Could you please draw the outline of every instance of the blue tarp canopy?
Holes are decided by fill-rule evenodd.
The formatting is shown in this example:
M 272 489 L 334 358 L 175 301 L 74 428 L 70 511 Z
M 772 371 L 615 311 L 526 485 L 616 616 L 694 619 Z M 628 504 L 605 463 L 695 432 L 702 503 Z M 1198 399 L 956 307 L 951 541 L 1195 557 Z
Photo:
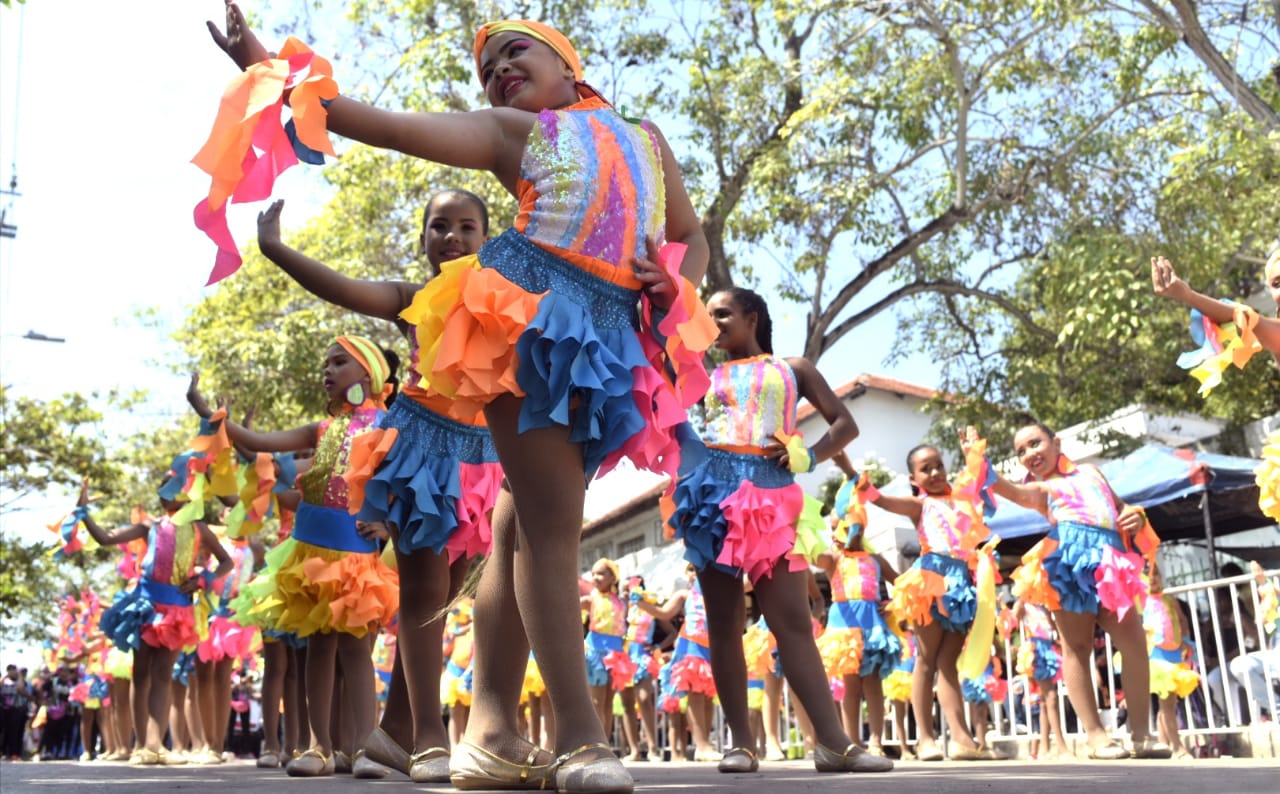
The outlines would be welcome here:
M 1125 502 L 1146 508 L 1149 521 L 1163 540 L 1203 538 L 1211 531 L 1214 536 L 1272 525 L 1257 507 L 1258 491 L 1254 473 L 1258 460 L 1199 452 L 1149 444 L 1120 459 L 1102 464 L 1100 468 L 1116 492 Z M 1002 538 L 1000 549 L 1004 555 L 1027 549 L 1050 529 L 1047 520 L 1037 513 L 1000 498 L 996 515 L 987 521 L 991 531 Z M 1206 529 L 1205 512 L 1201 497 L 1207 494 L 1210 529 Z

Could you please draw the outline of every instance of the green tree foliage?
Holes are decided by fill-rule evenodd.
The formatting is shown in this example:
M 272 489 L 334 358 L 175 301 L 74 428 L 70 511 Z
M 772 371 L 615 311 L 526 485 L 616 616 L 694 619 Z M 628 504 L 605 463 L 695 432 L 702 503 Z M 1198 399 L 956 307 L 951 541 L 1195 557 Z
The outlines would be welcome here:
M 880 3 L 740 0 L 652 4 L 618 0 L 497 3 L 362 0 L 345 7 L 347 20 L 329 25 L 343 8 L 319 1 L 284 27 L 326 46 L 310 32 L 342 27 L 335 66 L 343 91 L 396 109 L 461 110 L 485 105 L 473 74 L 472 35 L 479 22 L 498 17 L 538 17 L 569 31 L 586 62 L 587 78 L 628 115 L 656 118 L 672 142 L 712 247 L 707 289 L 783 275 L 784 294 L 809 308 L 806 356 L 815 360 L 876 314 L 907 307 L 898 351 L 928 349 L 942 368 L 945 387 L 971 402 L 1030 408 L 1060 424 L 1139 399 L 1192 407 L 1195 387 L 1170 363 L 1182 343 L 1175 312 L 1148 295 L 1146 261 L 1160 246 L 1205 288 L 1241 286 L 1244 266 L 1257 260 L 1273 200 L 1275 140 L 1267 137 L 1276 102 L 1274 9 L 1263 0 L 1240 4 L 1145 0 Z M 406 352 L 394 330 L 323 306 L 251 252 L 245 267 L 199 306 L 180 335 L 209 388 L 261 406 L 264 428 L 309 421 L 323 412 L 317 363 L 332 334 L 359 329 Z M 353 276 L 425 279 L 415 243 L 420 209 L 435 188 L 461 185 L 488 197 L 499 230 L 514 208 L 488 175 L 444 168 L 344 143 L 341 159 L 323 171 L 337 192 L 323 216 L 290 237 L 291 244 Z M 1247 373 L 1236 388 L 1250 396 L 1267 387 L 1266 374 Z M 1210 409 L 1245 415 L 1226 389 Z

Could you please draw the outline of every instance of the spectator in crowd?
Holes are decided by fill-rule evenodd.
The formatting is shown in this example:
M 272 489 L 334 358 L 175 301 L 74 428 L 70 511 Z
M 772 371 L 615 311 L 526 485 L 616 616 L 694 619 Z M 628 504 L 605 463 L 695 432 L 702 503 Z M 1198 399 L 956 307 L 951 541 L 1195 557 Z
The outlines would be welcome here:
M 21 760 L 23 753 L 23 744 L 31 693 L 25 678 L 25 671 L 20 671 L 14 664 L 8 664 L 4 678 L 0 682 L 0 757 L 13 761 Z

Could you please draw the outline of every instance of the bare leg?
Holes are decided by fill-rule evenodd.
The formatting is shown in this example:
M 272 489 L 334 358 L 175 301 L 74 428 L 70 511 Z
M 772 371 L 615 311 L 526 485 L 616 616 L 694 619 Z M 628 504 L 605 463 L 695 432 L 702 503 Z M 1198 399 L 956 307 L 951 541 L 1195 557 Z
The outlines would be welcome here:
M 338 635 L 337 649 L 343 674 L 343 684 L 345 709 L 350 715 L 348 726 L 346 751 L 351 753 L 353 748 L 362 746 L 376 723 L 376 700 L 371 642 L 374 636 L 358 637 L 343 633 Z
M 907 701 L 893 700 L 893 717 L 902 757 L 906 758 L 914 755 L 910 748 L 907 727 L 907 711 L 910 707 Z
M 133 745 L 134 722 L 133 717 L 133 688 L 131 679 L 115 679 L 110 686 L 113 703 L 113 713 L 115 718 L 117 735 L 120 742 L 118 749 L 123 753 L 127 753 Z
M 913 678 L 912 695 L 913 708 L 917 716 L 919 737 L 918 752 L 937 746 L 937 737 L 932 722 L 932 706 L 936 676 L 938 700 L 953 735 L 961 746 L 967 749 L 976 749 L 977 745 L 967 728 L 964 717 L 964 703 L 960 688 L 956 664 L 964 639 L 964 635 L 946 631 L 935 621 L 923 626 L 915 627 L 918 654 Z
M 212 750 L 221 756 L 225 748 L 225 741 L 231 708 L 230 694 L 231 690 L 231 668 L 235 660 L 230 657 L 213 663 L 212 686 L 207 689 L 202 687 L 202 693 L 211 690 L 212 702 L 211 707 L 213 714 L 211 727 L 206 732 Z M 202 715 L 204 712 L 204 706 L 202 702 Z
M 1136 695 L 1127 699 L 1128 719 L 1132 740 L 1137 743 L 1150 738 L 1150 671 L 1145 631 L 1142 626 L 1140 612 L 1136 609 L 1129 609 L 1123 621 L 1109 610 L 1099 609 L 1098 622 L 1111 637 L 1113 644 L 1120 652 L 1125 678 L 1125 689 Z
M 985 746 L 987 730 L 987 722 L 989 711 L 987 704 L 983 703 L 971 703 L 969 708 L 973 735 L 975 740 L 979 746 Z
M 413 744 L 414 726 L 403 665 L 403 657 L 397 646 L 386 703 L 379 725 L 401 748 L 408 748 Z M 439 687 L 437 686 L 436 700 L 439 701 Z
M 570 442 L 568 428 L 558 427 L 517 432 L 521 400 L 504 395 L 486 407 L 486 419 L 512 489 L 519 521 L 514 554 L 516 596 L 520 615 L 546 683 L 557 725 L 556 752 L 563 753 L 607 740 L 592 707 L 586 683 L 585 660 L 578 640 L 581 635 L 579 592 L 576 584 L 585 484 L 581 447 Z M 514 718 L 525 659 L 507 647 L 510 685 L 503 685 L 501 711 L 514 736 Z
M 396 654 L 402 658 L 409 707 L 413 727 L 412 752 L 419 752 L 436 747 L 449 747 L 449 738 L 441 715 L 440 684 L 443 661 L 441 638 L 445 608 L 457 594 L 467 567 L 465 559 L 450 567 L 447 553 L 438 555 L 428 548 L 404 555 L 397 543 L 395 552 L 400 576 L 400 629 Z
M 709 567 L 697 573 L 706 608 L 710 662 L 718 696 L 730 734 L 731 747 L 751 747 L 751 736 L 747 703 L 747 675 L 741 628 L 745 622 L 744 586 L 741 578 Z M 690 719 L 697 753 L 713 752 L 708 735 L 709 726 L 702 724 L 702 713 L 695 713 L 695 695 L 689 694 Z M 698 695 L 699 702 L 705 701 L 704 696 Z
M 844 688 L 844 695 L 841 705 L 843 723 L 846 733 L 858 743 L 861 744 L 862 709 L 861 709 L 863 693 L 863 678 L 855 674 L 843 676 Z
M 179 652 L 161 648 L 152 648 L 143 644 L 135 654 L 142 653 L 142 658 L 147 662 L 150 683 L 145 721 L 145 745 L 147 749 L 158 753 L 161 749 L 168 722 L 171 697 L 170 688 L 166 683 L 171 680 L 173 667 Z M 143 652 L 141 648 L 147 648 L 147 652 Z
M 655 704 L 654 683 L 653 679 L 646 679 L 634 688 L 643 730 L 644 740 L 651 752 L 657 750 L 656 708 Z
M 99 709 L 93 709 L 82 706 L 81 715 L 81 728 L 82 760 L 89 760 L 93 757 L 94 739 L 94 727 L 98 720 Z
M 1054 753 L 1061 754 L 1065 752 L 1066 746 L 1061 730 L 1061 725 L 1058 704 L 1058 696 L 1056 683 L 1052 680 L 1036 681 L 1041 697 L 1041 715 L 1042 725 L 1041 734 L 1044 748 L 1043 752 L 1047 755 Z M 1050 742 L 1053 738 L 1053 744 L 1052 749 Z
M 152 649 L 148 646 L 143 645 L 134 651 L 133 662 L 132 695 L 130 702 L 130 709 L 133 728 L 133 750 L 146 748 L 146 731 L 151 685 L 150 673 Z M 168 688 L 169 677 L 160 680 L 161 685 Z
M 869 747 L 882 749 L 885 719 L 885 703 L 882 682 L 878 674 L 863 677 L 863 694 L 866 700 L 869 726 Z
M 1097 748 L 1107 743 L 1110 739 L 1102 725 L 1095 699 L 1092 675 L 1093 671 L 1093 641 L 1095 621 L 1094 615 L 1087 613 L 1078 613 L 1061 610 L 1053 613 L 1062 639 L 1063 672 L 1068 694 L 1090 748 Z M 1145 659 L 1142 665 L 1145 670 L 1148 663 Z
M 610 740 L 613 732 L 612 697 L 613 693 L 610 686 L 589 686 L 590 697 L 602 730 L 607 738 L 606 743 Z
M 787 570 L 787 564 L 784 560 L 775 566 L 772 576 L 761 579 L 755 586 L 755 593 L 767 621 L 776 638 L 783 670 L 788 682 L 812 722 L 814 736 L 821 745 L 840 753 L 852 742 L 841 723 L 832 699 L 829 684 L 812 631 L 809 612 L 807 575 Z M 735 645 L 741 650 L 741 639 Z
M 1178 725 L 1177 708 L 1177 698 L 1173 695 L 1159 699 L 1158 722 L 1160 740 L 1168 745 L 1176 755 L 1187 752 L 1181 740 Z
M 335 686 L 335 672 L 338 638 L 335 632 L 321 634 L 313 634 L 308 638 L 307 659 L 304 673 L 308 714 L 308 726 L 310 730 L 310 747 L 317 749 L 326 757 L 333 754 L 332 729 L 332 703 Z
M 263 643 L 263 673 L 261 702 L 264 739 L 264 753 L 274 753 L 279 755 L 281 751 L 279 733 L 279 725 L 281 701 L 284 694 L 285 675 L 289 664 L 286 645 L 278 640 Z
M 289 648 L 290 665 L 285 680 L 285 751 L 291 756 L 302 751 L 309 742 L 309 713 L 306 696 L 306 672 L 307 647 Z
M 716 753 L 710 739 L 710 722 L 708 718 L 708 708 L 710 701 L 706 696 L 698 693 L 689 693 L 687 697 L 688 703 L 686 717 L 690 727 L 695 746 L 695 760 L 699 755 L 712 756 Z M 735 734 L 734 746 L 738 746 L 736 737 L 743 734 Z M 749 726 L 746 733 L 749 738 Z
M 209 744 L 201 711 L 201 707 L 198 677 L 193 672 L 189 678 L 189 684 L 186 690 L 186 696 L 185 703 L 175 704 L 182 708 L 191 742 L 191 750 L 195 753 L 205 752 L 209 750 Z
M 629 755 L 629 760 L 640 760 L 639 726 L 636 717 L 636 686 L 630 686 L 622 690 L 619 694 L 622 704 L 623 716 L 621 721 L 625 740 L 627 744 Z
M 169 682 L 170 702 L 168 712 L 168 724 L 170 728 L 173 752 L 182 752 L 191 749 L 190 732 L 187 723 L 185 706 L 189 687 L 181 685 L 175 678 Z M 160 740 L 163 742 L 163 732 Z
M 765 691 L 762 712 L 762 717 L 768 757 L 774 760 L 783 760 L 785 756 L 780 739 L 779 724 L 781 714 L 782 696 L 782 680 L 768 673 L 765 677 Z
M 492 513 L 493 548 L 482 572 L 473 606 L 472 640 L 473 644 L 473 698 L 464 740 L 514 762 L 524 762 L 535 743 L 547 747 L 555 747 L 551 709 L 544 709 L 548 734 L 545 741 L 531 743 L 520 736 L 515 719 L 526 668 L 529 646 L 516 597 L 514 554 L 517 540 L 514 502 L 509 491 L 503 488 Z M 540 708 L 547 700 L 538 698 Z M 544 763 L 549 759 L 541 758 L 536 763 Z

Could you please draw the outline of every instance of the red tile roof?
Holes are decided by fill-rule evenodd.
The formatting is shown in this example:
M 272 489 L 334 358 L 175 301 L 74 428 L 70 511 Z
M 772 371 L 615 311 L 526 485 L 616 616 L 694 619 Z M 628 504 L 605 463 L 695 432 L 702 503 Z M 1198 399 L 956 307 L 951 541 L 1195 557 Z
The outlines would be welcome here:
M 926 400 L 931 399 L 938 394 L 937 390 L 879 375 L 863 372 L 847 383 L 835 389 L 836 396 L 842 400 L 857 398 L 864 390 L 871 389 L 888 392 L 904 396 L 911 396 Z M 797 422 L 802 422 L 817 411 L 814 407 L 806 402 L 797 409 Z
M 649 489 L 627 501 L 610 511 L 584 524 L 582 530 L 582 537 L 587 537 L 595 532 L 616 524 L 626 518 L 657 506 L 659 498 L 668 485 L 668 481 L 664 479 Z

